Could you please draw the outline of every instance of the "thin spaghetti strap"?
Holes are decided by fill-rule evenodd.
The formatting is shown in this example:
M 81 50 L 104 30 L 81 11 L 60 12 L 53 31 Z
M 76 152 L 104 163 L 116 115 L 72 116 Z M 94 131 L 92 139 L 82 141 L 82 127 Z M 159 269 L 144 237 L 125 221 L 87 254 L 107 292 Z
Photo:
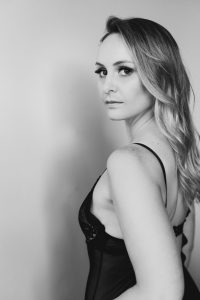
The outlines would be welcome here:
M 164 177 L 165 184 L 166 188 L 166 202 L 165 206 L 167 207 L 167 184 L 166 173 L 164 165 L 162 161 L 156 152 L 146 145 L 141 143 L 134 143 L 132 144 L 136 144 L 140 145 L 144 147 L 151 152 L 153 153 L 151 154 L 155 154 L 154 155 L 158 160 L 162 169 Z

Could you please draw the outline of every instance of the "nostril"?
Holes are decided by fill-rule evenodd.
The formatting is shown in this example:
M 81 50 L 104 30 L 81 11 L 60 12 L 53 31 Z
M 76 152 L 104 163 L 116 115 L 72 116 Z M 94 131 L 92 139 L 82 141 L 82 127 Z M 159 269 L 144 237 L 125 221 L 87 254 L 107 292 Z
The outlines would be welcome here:
M 115 92 L 116 90 L 116 85 L 112 83 L 113 84 L 109 83 L 111 84 L 105 84 L 104 89 L 105 94 L 109 94 L 111 92 Z
M 104 90 L 104 91 L 106 95 L 108 95 L 112 92 L 116 92 L 116 88 L 112 87 L 111 89 L 111 87 Z

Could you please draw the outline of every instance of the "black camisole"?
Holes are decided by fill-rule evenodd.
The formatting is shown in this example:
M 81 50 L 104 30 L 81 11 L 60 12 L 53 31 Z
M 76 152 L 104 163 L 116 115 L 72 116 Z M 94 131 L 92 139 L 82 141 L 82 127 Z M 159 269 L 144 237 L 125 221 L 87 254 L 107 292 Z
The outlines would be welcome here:
M 84 300 L 113 300 L 128 289 L 136 284 L 136 276 L 123 239 L 112 236 L 105 231 L 105 227 L 95 215 L 90 212 L 93 193 L 93 191 L 99 179 L 103 173 L 97 178 L 97 179 L 92 188 L 80 207 L 78 217 L 80 226 L 85 236 L 86 240 L 90 266 L 86 287 Z M 181 256 L 183 268 L 185 285 L 184 300 L 195 300 L 200 299 L 200 294 L 194 282 L 184 265 L 185 257 L 184 253 L 181 251 Z M 183 232 L 184 222 L 178 226 L 173 226 L 174 234 L 177 236 L 182 234 L 182 247 L 188 242 Z M 144 147 L 151 152 L 158 160 L 163 171 L 164 178 L 166 187 L 167 187 L 166 174 L 164 166 L 160 158 L 152 149 L 145 145 L 140 143 L 134 143 Z M 165 205 L 167 207 L 167 201 Z M 187 214 L 189 214 L 189 209 Z

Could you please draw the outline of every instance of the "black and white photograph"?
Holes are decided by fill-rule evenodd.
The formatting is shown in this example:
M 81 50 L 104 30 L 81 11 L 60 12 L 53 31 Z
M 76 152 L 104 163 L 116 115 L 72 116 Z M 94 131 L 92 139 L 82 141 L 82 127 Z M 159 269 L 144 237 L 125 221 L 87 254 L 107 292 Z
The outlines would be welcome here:
M 200 300 L 200 79 L 199 64 L 200 42 L 199 34 L 200 22 L 200 2 L 196 0 L 97 0 L 1 0 L 0 5 L 0 137 L 1 144 L 0 183 L 0 300 Z

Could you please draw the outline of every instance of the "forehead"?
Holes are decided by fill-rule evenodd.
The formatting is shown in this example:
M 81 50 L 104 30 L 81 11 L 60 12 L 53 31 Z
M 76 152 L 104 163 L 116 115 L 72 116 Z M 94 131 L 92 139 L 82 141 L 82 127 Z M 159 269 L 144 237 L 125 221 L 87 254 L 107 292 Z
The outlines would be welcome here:
M 103 64 L 109 63 L 113 63 L 117 61 L 119 61 L 128 60 L 133 62 L 133 58 L 130 50 L 123 39 L 122 38 L 119 33 L 113 33 L 106 37 L 106 38 L 100 45 L 98 49 L 97 57 L 97 61 L 98 61 Z

